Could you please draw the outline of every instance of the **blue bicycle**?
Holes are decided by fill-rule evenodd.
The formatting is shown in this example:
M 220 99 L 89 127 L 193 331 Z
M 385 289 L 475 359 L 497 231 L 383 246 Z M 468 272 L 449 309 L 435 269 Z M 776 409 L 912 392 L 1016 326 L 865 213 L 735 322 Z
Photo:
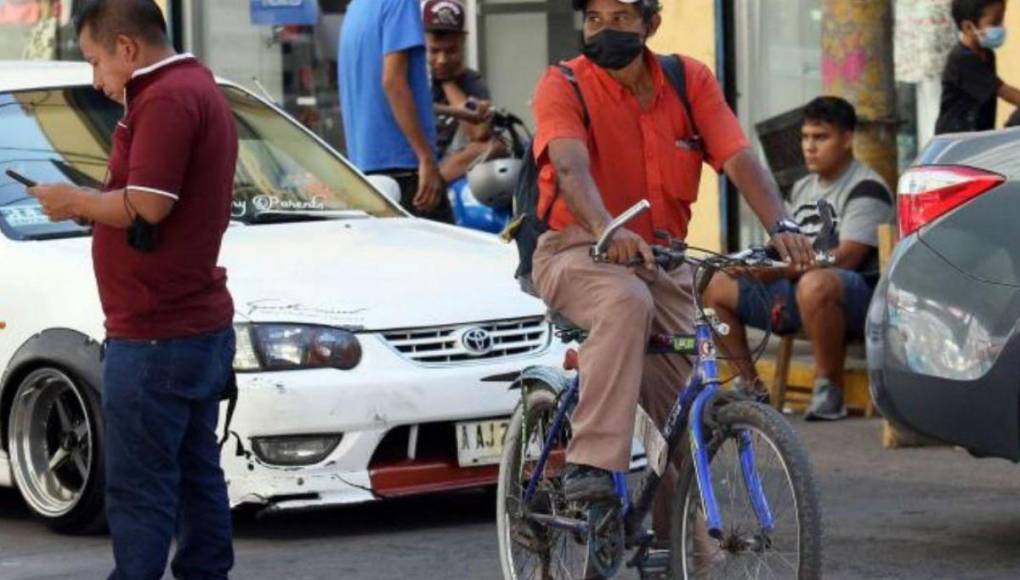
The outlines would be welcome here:
M 521 390 L 521 400 L 513 415 L 505 438 L 497 494 L 497 521 L 504 579 L 571 579 L 612 578 L 625 562 L 644 578 L 782 578 L 813 579 L 821 577 L 822 529 L 819 501 L 809 458 L 795 431 L 777 411 L 747 394 L 721 388 L 713 331 L 724 335 L 729 331 L 701 302 L 701 296 L 716 271 L 781 266 L 768 249 L 754 248 L 726 256 L 707 252 L 703 259 L 692 258 L 685 243 L 671 240 L 668 245 L 652 247 L 658 266 L 668 271 L 689 263 L 695 270 L 697 316 L 694 335 L 654 336 L 648 352 L 695 357 L 690 383 L 681 391 L 661 433 L 639 409 L 636 433 L 642 436 L 646 466 L 633 494 L 629 493 L 626 474 L 615 473 L 618 502 L 576 506 L 565 500 L 561 478 L 571 433 L 569 419 L 579 397 L 579 379 L 550 368 L 532 367 L 522 372 L 513 385 Z M 668 551 L 653 548 L 659 544 L 645 522 L 668 464 L 674 463 L 680 475 L 675 494 Z M 592 251 L 594 259 L 601 259 L 612 233 L 649 207 L 644 201 L 616 219 Z M 565 341 L 583 341 L 585 331 L 563 322 L 558 332 Z

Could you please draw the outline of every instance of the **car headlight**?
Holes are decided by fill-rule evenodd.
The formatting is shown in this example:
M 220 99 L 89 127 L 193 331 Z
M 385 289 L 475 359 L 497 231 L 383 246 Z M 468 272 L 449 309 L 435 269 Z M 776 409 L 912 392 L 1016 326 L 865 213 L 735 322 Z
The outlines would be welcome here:
M 342 433 L 331 435 L 318 435 L 259 437 L 253 438 L 252 442 L 255 453 L 265 464 L 286 466 L 311 465 L 321 462 L 335 449 L 342 439 Z
M 361 362 L 362 352 L 360 342 L 355 334 L 346 330 L 329 327 L 305 325 L 279 324 L 244 324 L 236 326 L 237 348 L 234 365 L 236 371 L 274 371 L 316 368 L 334 368 L 347 371 L 354 368 Z

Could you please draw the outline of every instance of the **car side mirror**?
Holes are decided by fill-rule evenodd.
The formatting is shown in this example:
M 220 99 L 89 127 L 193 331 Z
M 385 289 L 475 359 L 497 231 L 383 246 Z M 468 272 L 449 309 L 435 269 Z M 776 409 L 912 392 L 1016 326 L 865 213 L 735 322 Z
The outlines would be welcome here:
M 813 244 L 815 251 L 822 252 L 828 252 L 837 247 L 839 242 L 836 227 L 836 213 L 832 204 L 825 200 L 818 200 L 817 205 L 818 213 L 822 221 L 822 226 Z

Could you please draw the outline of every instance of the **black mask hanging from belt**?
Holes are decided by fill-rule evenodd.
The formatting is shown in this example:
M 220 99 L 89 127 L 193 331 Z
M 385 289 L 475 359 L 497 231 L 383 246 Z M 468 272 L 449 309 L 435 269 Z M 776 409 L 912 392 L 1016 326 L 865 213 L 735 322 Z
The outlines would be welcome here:
M 612 29 L 606 29 L 591 37 L 588 41 L 583 44 L 582 53 L 597 65 L 603 68 L 611 70 L 618 70 L 624 68 L 636 59 L 642 52 L 644 48 L 644 40 L 641 35 L 635 32 L 629 32 Z

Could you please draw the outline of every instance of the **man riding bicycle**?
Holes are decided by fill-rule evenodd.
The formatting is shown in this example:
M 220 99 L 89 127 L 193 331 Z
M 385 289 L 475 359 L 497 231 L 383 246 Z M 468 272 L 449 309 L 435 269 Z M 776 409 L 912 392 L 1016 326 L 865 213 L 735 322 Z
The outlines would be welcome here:
M 692 274 L 686 267 L 668 273 L 655 268 L 650 246 L 659 230 L 679 239 L 685 238 L 704 162 L 729 176 L 768 230 L 781 257 L 804 270 L 814 262 L 811 246 L 785 211 L 773 180 L 754 156 L 709 67 L 693 59 L 682 57 L 687 97 L 693 118 L 689 118 L 681 94 L 672 88 L 659 59 L 644 45 L 661 24 L 659 0 L 573 0 L 574 9 L 583 11 L 583 55 L 567 62 L 577 86 L 555 66 L 540 80 L 533 102 L 537 131 L 533 147 L 539 169 L 539 215 L 549 215 L 549 231 L 541 236 L 532 261 L 534 286 L 546 304 L 589 332 L 580 355 L 581 397 L 574 414 L 564 481 L 566 495 L 571 501 L 590 502 L 614 497 L 611 472 L 629 470 L 635 411 L 638 401 L 661 430 L 691 368 L 679 355 L 645 355 L 651 333 L 693 332 Z M 644 198 L 652 202 L 651 210 L 614 235 L 608 250 L 608 262 L 595 262 L 589 254 L 592 243 L 606 230 L 613 217 Z M 652 526 L 660 539 L 669 537 L 669 505 L 677 474 L 671 468 L 656 500 Z M 645 266 L 631 266 L 643 258 Z

